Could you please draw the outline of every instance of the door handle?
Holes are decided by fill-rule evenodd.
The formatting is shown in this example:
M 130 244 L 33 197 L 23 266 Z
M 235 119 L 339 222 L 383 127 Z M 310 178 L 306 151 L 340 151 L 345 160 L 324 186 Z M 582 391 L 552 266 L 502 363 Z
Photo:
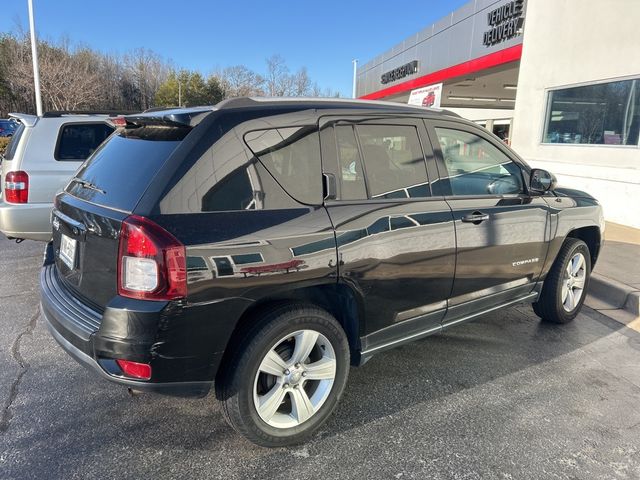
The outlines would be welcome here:
M 484 221 L 490 219 L 489 215 L 478 211 L 476 211 L 468 215 L 463 216 L 461 219 L 462 222 L 469 223 L 473 223 L 474 225 L 478 225 Z

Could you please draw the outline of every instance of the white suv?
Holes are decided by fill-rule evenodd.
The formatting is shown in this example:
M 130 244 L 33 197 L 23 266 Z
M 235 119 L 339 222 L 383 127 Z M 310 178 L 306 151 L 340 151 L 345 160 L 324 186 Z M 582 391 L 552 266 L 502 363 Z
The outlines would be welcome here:
M 9 114 L 20 124 L 6 150 L 0 170 L 0 231 L 9 238 L 47 241 L 51 238 L 50 215 L 53 205 L 54 195 L 62 189 L 82 163 L 115 129 L 108 121 L 110 113 L 81 112 L 47 112 L 41 117 L 24 114 Z

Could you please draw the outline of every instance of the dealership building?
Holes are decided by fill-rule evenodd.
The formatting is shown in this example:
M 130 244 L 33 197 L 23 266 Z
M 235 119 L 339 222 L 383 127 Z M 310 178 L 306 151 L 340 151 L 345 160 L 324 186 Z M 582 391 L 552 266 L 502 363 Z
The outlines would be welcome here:
M 508 143 L 532 165 L 554 172 L 561 185 L 588 191 L 602 202 L 607 220 L 640 229 L 640 0 L 473 0 L 359 67 L 357 71 L 356 90 L 358 97 L 446 108 L 481 124 Z

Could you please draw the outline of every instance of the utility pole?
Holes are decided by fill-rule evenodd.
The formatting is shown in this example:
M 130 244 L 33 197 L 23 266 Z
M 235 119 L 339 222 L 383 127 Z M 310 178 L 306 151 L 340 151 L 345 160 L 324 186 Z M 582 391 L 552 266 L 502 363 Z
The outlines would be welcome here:
M 358 61 L 359 60 L 356 59 L 352 60 L 353 66 L 353 77 L 352 94 L 352 98 L 356 99 L 356 93 L 357 73 L 357 67 Z
M 179 78 L 178 81 L 178 85 L 179 89 L 178 94 L 178 106 L 181 107 L 182 107 L 182 101 L 181 86 L 181 82 Z
M 39 68 L 37 50 L 37 44 L 33 8 L 33 0 L 28 0 L 28 6 L 30 30 L 30 34 L 32 54 L 35 96 L 37 116 L 42 116 L 43 114 L 40 86 Z

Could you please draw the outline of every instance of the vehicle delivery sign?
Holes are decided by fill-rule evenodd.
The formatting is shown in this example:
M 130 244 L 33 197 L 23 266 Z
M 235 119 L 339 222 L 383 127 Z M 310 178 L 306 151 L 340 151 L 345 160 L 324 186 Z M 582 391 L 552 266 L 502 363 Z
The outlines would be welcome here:
M 441 103 L 442 89 L 443 84 L 439 83 L 425 87 L 423 87 L 411 91 L 408 103 L 410 105 L 416 105 L 426 107 L 440 108 Z

